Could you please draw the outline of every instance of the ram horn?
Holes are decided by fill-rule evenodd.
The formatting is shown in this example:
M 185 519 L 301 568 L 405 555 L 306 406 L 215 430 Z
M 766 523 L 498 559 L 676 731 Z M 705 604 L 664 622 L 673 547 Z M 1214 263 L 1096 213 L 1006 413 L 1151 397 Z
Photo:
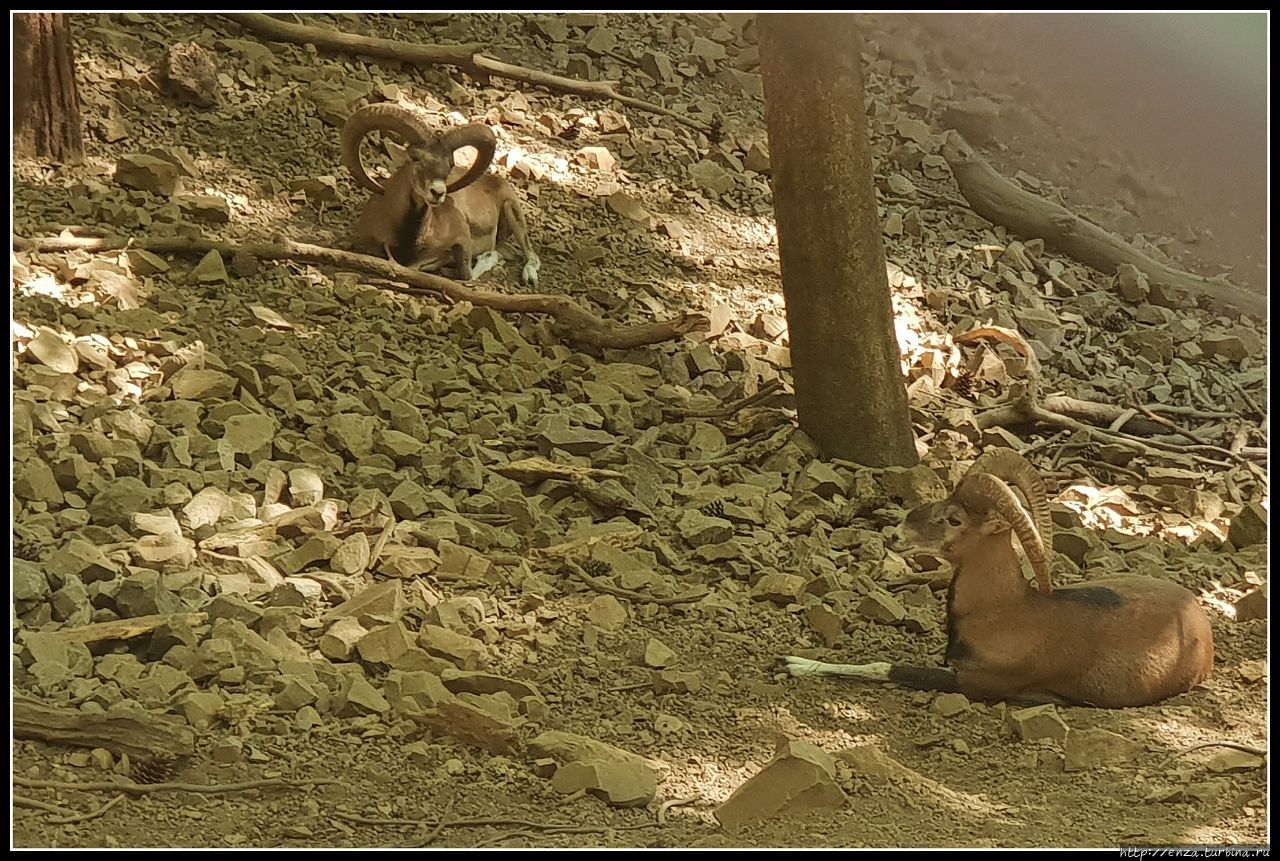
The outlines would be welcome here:
M 394 132 L 408 144 L 427 145 L 435 138 L 436 134 L 417 113 L 401 104 L 386 102 L 362 107 L 353 112 L 344 124 L 341 135 L 342 163 L 361 187 L 377 193 L 383 192 L 383 186 L 371 178 L 365 170 L 360 157 L 360 147 L 365 136 L 374 130 Z
M 488 125 L 481 123 L 475 123 L 446 132 L 440 139 L 440 145 L 451 152 L 463 147 L 474 147 L 477 151 L 475 161 L 464 175 L 446 187 L 447 192 L 452 193 L 476 181 L 487 171 L 496 151 L 496 137 Z
M 971 468 L 952 495 L 953 499 L 971 511 L 992 510 L 1001 520 L 1012 528 L 1031 564 L 1041 593 L 1047 595 L 1053 591 L 1045 545 L 1031 517 L 1019 501 L 1012 488 L 1001 478 L 991 472 L 975 472 Z

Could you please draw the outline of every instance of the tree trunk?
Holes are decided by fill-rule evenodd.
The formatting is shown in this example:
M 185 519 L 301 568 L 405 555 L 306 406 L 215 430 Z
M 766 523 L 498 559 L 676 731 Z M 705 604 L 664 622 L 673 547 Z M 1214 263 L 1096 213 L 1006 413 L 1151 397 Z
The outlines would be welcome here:
M 872 176 L 860 62 L 861 39 L 850 14 L 761 14 L 758 20 L 777 229 L 800 426 L 828 457 L 847 459 L 873 466 L 912 465 L 917 461 L 896 337 Z
M 64 15 L 49 13 L 24 13 L 13 16 L 13 144 L 15 156 L 40 158 L 62 163 L 77 162 L 83 157 L 83 142 L 73 54 L 68 23 Z

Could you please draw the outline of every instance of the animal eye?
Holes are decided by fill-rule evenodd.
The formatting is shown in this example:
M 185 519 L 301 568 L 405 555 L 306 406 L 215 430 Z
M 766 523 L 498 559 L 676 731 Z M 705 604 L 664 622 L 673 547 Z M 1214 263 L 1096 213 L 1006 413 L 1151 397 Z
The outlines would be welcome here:
M 957 527 L 962 525 L 963 523 L 962 519 L 956 514 L 953 514 L 947 517 L 947 522 L 950 526 Z

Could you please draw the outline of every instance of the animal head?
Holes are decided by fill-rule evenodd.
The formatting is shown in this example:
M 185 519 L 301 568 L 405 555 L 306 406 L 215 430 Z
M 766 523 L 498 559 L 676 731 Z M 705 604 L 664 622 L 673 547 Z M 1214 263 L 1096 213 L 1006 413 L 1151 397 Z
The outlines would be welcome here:
M 496 151 L 496 138 L 488 125 L 477 123 L 437 134 L 414 110 L 395 103 L 382 103 L 363 107 L 352 113 L 342 129 L 342 161 L 360 186 L 378 193 L 384 192 L 384 187 L 367 175 L 358 151 L 365 136 L 376 130 L 394 133 L 407 143 L 408 172 L 414 196 L 429 205 L 436 206 L 443 202 L 448 194 L 469 185 L 485 173 Z M 464 147 L 474 147 L 477 151 L 476 159 L 464 175 L 452 183 L 448 183 L 448 177 L 454 166 L 454 151 Z
M 895 545 L 908 552 L 913 549 L 935 551 L 954 564 L 980 548 L 992 537 L 1012 531 L 1016 535 L 1035 571 L 1040 590 L 1045 593 L 1052 591 L 1047 548 L 1051 547 L 1052 527 L 1044 483 L 1029 462 L 1015 452 L 1006 449 L 987 452 L 976 461 L 947 500 L 925 503 L 909 512 L 897 530 Z M 1025 509 L 1010 484 L 1022 491 L 1027 501 Z
M 987 510 L 975 511 L 950 499 L 923 504 L 909 511 L 896 533 L 895 545 L 905 551 L 924 550 L 934 552 L 950 560 L 962 558 L 992 535 L 1010 531 L 1011 527 Z

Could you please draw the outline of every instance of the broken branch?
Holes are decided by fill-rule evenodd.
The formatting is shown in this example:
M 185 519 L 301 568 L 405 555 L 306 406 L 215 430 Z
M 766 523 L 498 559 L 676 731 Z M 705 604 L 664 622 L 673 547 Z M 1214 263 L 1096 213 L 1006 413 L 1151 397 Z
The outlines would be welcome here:
M 563 92 L 593 98 L 616 101 L 631 108 L 670 117 L 685 125 L 703 132 L 711 132 L 711 127 L 661 105 L 617 92 L 612 81 L 583 81 L 500 61 L 483 53 L 481 43 L 467 43 L 456 45 L 423 45 L 349 33 L 329 28 L 295 24 L 261 13 L 240 13 L 228 15 L 246 28 L 269 40 L 314 45 L 319 48 L 409 63 L 418 66 L 453 65 L 472 75 L 491 75 L 543 87 L 554 92 Z
M 1049 245 L 1083 263 L 1108 274 L 1114 273 L 1120 264 L 1132 264 L 1155 284 L 1195 295 L 1204 295 L 1244 313 L 1262 317 L 1266 316 L 1266 298 L 1244 290 L 1223 280 L 1207 278 L 1173 268 L 1146 255 L 1113 234 L 1087 221 L 1059 205 L 1018 187 L 1000 174 L 963 140 L 958 133 L 952 131 L 947 134 L 943 149 L 961 193 L 978 215 L 1027 238 L 1041 238 Z
M 392 288 L 411 295 L 442 294 L 457 302 L 465 301 L 501 312 L 548 314 L 559 323 L 567 340 L 578 344 L 601 348 L 627 348 L 663 342 L 691 332 L 706 330 L 710 322 L 704 314 L 688 313 L 665 321 L 627 326 L 605 322 L 568 297 L 539 294 L 507 294 L 472 288 L 444 277 L 407 268 L 393 262 L 353 252 L 283 239 L 270 243 L 237 243 L 179 237 L 103 238 L 50 237 L 34 239 L 15 236 L 12 244 L 16 251 L 55 252 L 76 250 L 99 252 L 135 248 L 161 254 L 203 254 L 214 250 L 227 257 L 240 253 L 267 260 L 290 260 L 334 266 L 408 284 Z

